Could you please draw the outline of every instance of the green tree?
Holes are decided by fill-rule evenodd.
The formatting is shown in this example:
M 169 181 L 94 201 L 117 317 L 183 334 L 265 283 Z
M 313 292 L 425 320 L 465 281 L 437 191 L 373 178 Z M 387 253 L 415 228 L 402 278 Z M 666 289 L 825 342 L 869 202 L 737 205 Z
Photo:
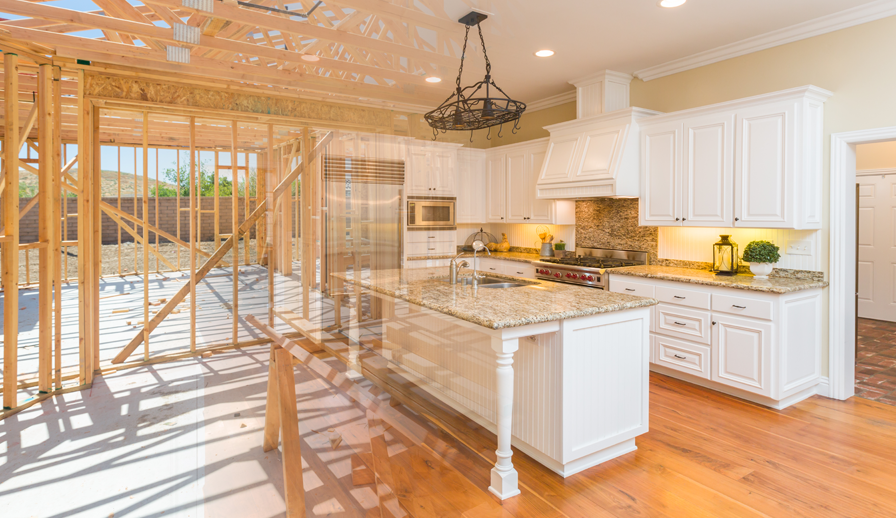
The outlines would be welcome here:
M 175 166 L 162 171 L 163 178 L 173 186 L 158 185 L 158 197 L 174 197 L 178 194 L 176 187 L 179 183 L 181 197 L 189 197 L 191 189 L 190 182 L 190 163 L 180 165 L 179 169 Z M 198 163 L 199 189 L 199 196 L 204 197 L 214 196 L 214 169 L 208 160 Z M 232 180 L 222 177 L 219 180 L 219 196 L 231 196 L 233 191 Z M 250 169 L 248 181 L 249 187 L 249 197 L 256 196 L 257 174 L 255 169 Z M 238 196 L 245 196 L 245 180 L 238 185 Z M 156 196 L 155 186 L 150 186 L 150 196 Z

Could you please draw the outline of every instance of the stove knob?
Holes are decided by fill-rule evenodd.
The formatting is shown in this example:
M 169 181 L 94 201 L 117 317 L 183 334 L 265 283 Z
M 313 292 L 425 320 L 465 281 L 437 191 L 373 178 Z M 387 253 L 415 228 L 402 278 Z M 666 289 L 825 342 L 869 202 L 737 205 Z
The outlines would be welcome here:
M 571 278 L 571 274 L 570 273 L 566 273 L 565 276 L 567 278 Z
M 574 279 L 578 279 L 578 275 L 576 274 L 572 274 L 571 278 L 572 277 Z
M 583 277 L 588 281 L 593 281 L 593 277 L 590 275 L 586 276 L 588 277 Z
M 540 272 L 539 273 L 546 275 L 550 274 L 550 271 L 546 269 L 542 269 L 538 271 Z
M 557 278 L 560 278 L 561 276 L 561 274 L 560 273 L 556 273 L 553 275 Z

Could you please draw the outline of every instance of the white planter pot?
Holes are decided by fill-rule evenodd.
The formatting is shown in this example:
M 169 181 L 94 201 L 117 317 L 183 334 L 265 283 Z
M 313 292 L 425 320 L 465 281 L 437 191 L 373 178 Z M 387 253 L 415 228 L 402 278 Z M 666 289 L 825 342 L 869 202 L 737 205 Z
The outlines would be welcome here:
M 756 279 L 767 279 L 769 274 L 771 273 L 774 267 L 774 263 L 764 263 L 750 262 L 750 270 L 754 275 Z

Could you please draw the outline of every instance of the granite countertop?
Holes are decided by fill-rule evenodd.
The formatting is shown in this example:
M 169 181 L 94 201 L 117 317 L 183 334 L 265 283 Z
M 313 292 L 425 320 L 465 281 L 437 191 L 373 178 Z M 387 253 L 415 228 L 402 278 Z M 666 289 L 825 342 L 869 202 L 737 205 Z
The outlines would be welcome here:
M 494 289 L 480 287 L 474 291 L 471 286 L 451 285 L 445 281 L 445 268 L 422 268 L 420 269 L 386 270 L 370 272 L 371 277 L 360 280 L 360 285 L 364 288 L 492 329 L 499 329 L 649 306 L 657 304 L 655 299 L 615 293 L 598 289 L 544 281 L 533 281 L 498 275 L 489 275 L 527 284 L 522 287 Z M 351 283 L 355 282 L 351 274 L 338 273 L 333 276 Z
M 529 263 L 540 260 L 539 254 L 516 252 L 491 252 L 490 256 L 484 252 L 477 253 L 477 257 L 484 258 L 492 258 L 518 262 Z M 450 259 L 457 256 L 456 252 L 455 254 L 424 256 L 410 256 L 406 259 L 410 261 L 437 259 Z M 465 252 L 464 259 L 472 258 L 472 252 Z
M 771 277 L 767 279 L 757 279 L 751 275 L 718 276 L 709 271 L 685 268 L 645 265 L 610 269 L 610 283 L 612 283 L 612 277 L 618 275 L 642 277 L 687 283 L 781 294 L 810 289 L 828 287 L 828 282 L 820 280 L 784 277 Z

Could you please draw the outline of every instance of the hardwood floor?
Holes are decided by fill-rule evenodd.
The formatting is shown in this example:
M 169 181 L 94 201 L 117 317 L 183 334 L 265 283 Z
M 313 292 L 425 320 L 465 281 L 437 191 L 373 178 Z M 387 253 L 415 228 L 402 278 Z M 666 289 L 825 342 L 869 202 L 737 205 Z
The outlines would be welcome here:
M 367 338 L 361 360 L 365 377 L 375 385 L 371 392 L 385 391 L 403 404 L 397 407 L 405 416 L 430 430 L 421 449 L 409 448 L 415 455 L 401 460 L 377 454 L 378 471 L 401 462 L 402 468 L 391 473 L 386 497 L 399 496 L 395 516 L 502 516 L 527 517 L 680 516 L 896 516 L 896 408 L 857 397 L 843 402 L 816 396 L 783 411 L 772 410 L 660 375 L 651 374 L 650 409 L 650 432 L 637 439 L 638 450 L 564 480 L 516 449 L 512 459 L 518 471 L 522 494 L 500 504 L 487 493 L 488 472 L 495 459 L 495 436 L 440 402 L 388 367 L 376 350 L 376 340 Z M 343 359 L 348 349 L 335 342 L 327 345 Z M 430 479 L 427 472 L 444 474 Z M 426 480 L 442 485 L 432 488 Z
M 891 405 L 896 406 L 896 322 L 889 322 L 859 318 L 858 323 L 858 334 L 856 364 L 856 395 L 863 398 L 874 400 Z

